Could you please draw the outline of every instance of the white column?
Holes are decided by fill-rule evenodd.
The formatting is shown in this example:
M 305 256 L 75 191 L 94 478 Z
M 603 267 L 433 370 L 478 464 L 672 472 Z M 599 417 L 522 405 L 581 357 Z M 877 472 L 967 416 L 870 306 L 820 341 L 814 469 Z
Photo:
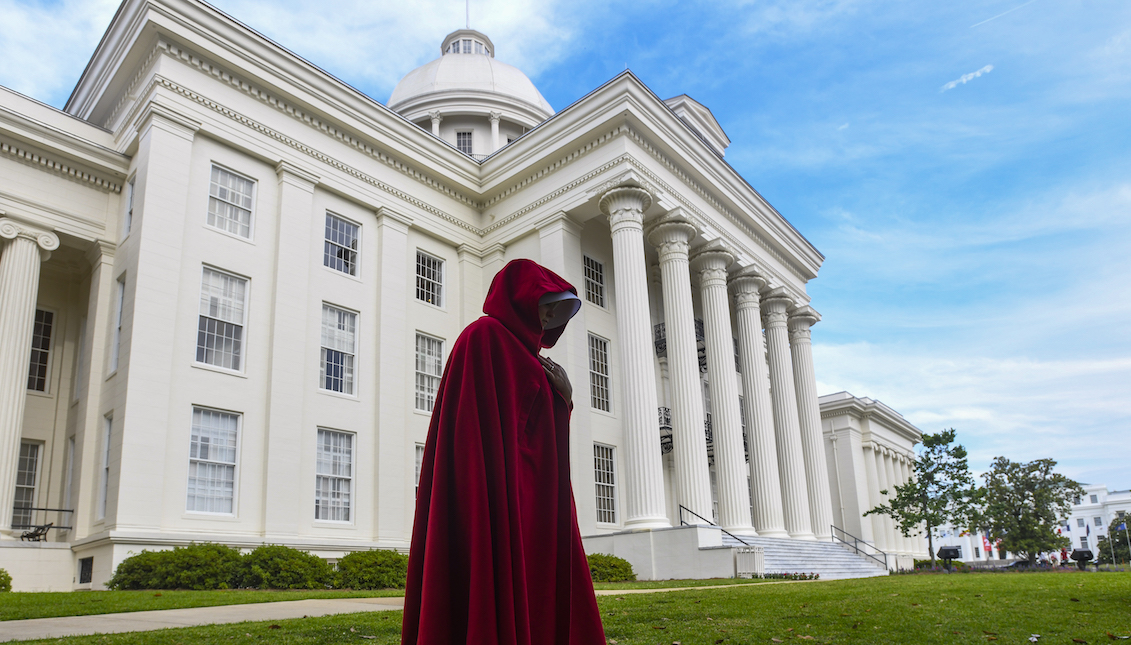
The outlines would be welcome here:
M 792 364 L 787 333 L 787 311 L 793 302 L 784 294 L 784 289 L 779 288 L 771 291 L 762 299 L 770 368 L 770 379 L 779 469 L 783 499 L 783 506 L 786 528 L 792 538 L 810 540 L 815 539 L 812 529 L 795 389 Z
M 769 537 L 789 537 L 784 524 L 771 399 L 766 363 L 765 343 L 762 332 L 759 292 L 767 283 L 750 268 L 737 273 L 731 283 L 736 299 L 736 315 L 738 330 L 740 364 L 745 405 L 746 423 L 750 454 L 749 469 L 754 506 L 753 523 L 759 535 Z
M 877 443 L 872 442 L 865 446 L 865 467 L 867 474 L 867 490 L 869 501 L 869 506 L 867 510 L 872 510 L 883 503 L 879 491 L 883 488 L 880 483 L 878 465 L 880 457 Z M 887 534 L 884 523 L 884 515 L 870 515 L 864 520 L 870 520 L 874 544 L 879 549 L 885 551 L 889 549 Z
M 540 263 L 579 288 L 580 297 L 584 299 L 584 273 L 581 243 L 581 226 L 564 212 L 559 211 L 536 223 L 540 244 Z M 570 452 L 572 483 L 578 523 L 583 535 L 595 532 L 597 518 L 594 475 L 594 449 L 589 414 L 579 412 L 572 416 L 570 426 Z M 588 381 L 588 327 L 586 323 L 587 303 L 574 315 L 554 348 L 542 351 L 565 368 L 574 388 L 573 399 L 576 411 L 588 410 L 590 405 Z
M 791 309 L 788 322 L 794 381 L 796 393 L 802 444 L 808 488 L 809 507 L 813 533 L 819 541 L 831 539 L 832 510 L 830 486 L 828 481 L 826 452 L 823 437 L 813 361 L 810 326 L 820 320 L 819 314 L 808 305 Z
M 692 225 L 677 214 L 665 216 L 650 232 L 649 239 L 658 249 L 662 283 L 665 325 L 672 394 L 673 452 L 678 503 L 709 521 L 712 516 L 712 504 L 705 435 L 705 416 L 699 368 L 688 256 L 689 242 L 697 232 Z M 702 521 L 689 516 L 680 520 L 696 523 Z
M 885 465 L 887 469 L 889 486 L 888 502 L 890 503 L 896 496 L 895 486 L 899 483 L 898 469 L 897 462 L 898 456 L 893 452 L 889 452 L 885 457 Z M 906 552 L 903 536 L 898 522 L 893 517 L 892 522 L 893 539 L 896 546 L 896 551 L 902 553 Z
M 648 303 L 647 274 L 644 251 L 643 213 L 651 204 L 651 196 L 644 190 L 624 186 L 605 193 L 600 200 L 600 208 L 608 216 L 612 235 L 619 352 L 623 382 L 622 392 L 624 428 L 623 462 L 625 466 L 625 528 L 658 528 L 671 526 L 665 513 L 661 457 L 656 419 L 657 401 L 651 325 Z
M 309 257 L 322 245 L 314 230 L 323 231 L 324 221 L 313 216 L 313 196 L 318 177 L 287 162 L 280 162 L 276 167 L 279 194 L 277 204 L 274 276 L 271 316 L 271 350 L 268 356 L 270 385 L 267 389 L 268 398 L 265 428 L 265 454 L 261 456 L 265 473 L 265 484 L 261 492 L 264 517 L 264 529 L 267 535 L 297 535 L 309 519 L 294 512 L 294 500 L 302 498 L 308 484 L 293 476 L 301 467 L 310 430 L 303 426 L 306 393 L 311 391 L 317 375 L 307 373 L 307 346 L 310 303 L 309 284 L 310 262 L 298 260 Z
M 380 315 L 377 330 L 377 355 L 378 365 L 375 395 L 377 400 L 376 436 L 374 462 L 378 464 L 373 501 L 378 539 L 388 543 L 402 542 L 410 532 L 415 509 L 412 473 L 416 446 L 408 442 L 405 430 L 409 413 L 405 406 L 412 395 L 412 387 L 405 379 L 405 366 L 409 364 L 415 350 L 414 339 L 406 321 L 412 280 L 408 233 L 413 220 L 409 217 L 382 207 L 377 218 L 379 277 L 377 284 Z
M 491 111 L 488 116 L 491 126 L 492 153 L 500 149 L 499 125 L 502 115 L 500 112 Z
M 877 446 L 873 451 L 876 461 L 876 467 L 878 478 L 879 491 L 887 491 L 888 495 L 881 492 L 879 496 L 879 504 L 888 504 L 891 491 L 887 468 L 887 448 Z M 892 554 L 898 553 L 899 546 L 895 539 L 894 524 L 890 515 L 881 515 L 882 528 L 881 533 L 885 545 L 884 549 Z
M 440 124 L 443 119 L 441 113 L 437 110 L 427 113 L 431 120 L 432 134 L 437 137 L 440 137 Z
M 719 246 L 710 245 L 698 252 L 692 260 L 693 268 L 699 273 L 701 300 L 704 319 L 708 374 L 712 397 L 713 416 L 712 420 L 719 505 L 719 525 L 733 533 L 756 535 L 751 519 L 750 498 L 744 454 L 738 384 L 734 359 L 734 349 L 727 283 L 727 267 L 734 262 L 734 256 Z
M 899 460 L 899 479 L 901 485 L 906 485 L 910 480 L 910 457 L 905 454 L 901 454 Z M 910 554 L 915 555 L 915 542 L 916 538 L 912 535 L 904 538 L 904 548 Z
M 7 218 L 0 218 L 0 240 L 6 240 L 0 253 L 0 532 L 10 531 L 28 379 L 28 371 L 41 265 L 59 245 L 59 238 L 53 233 L 31 227 Z

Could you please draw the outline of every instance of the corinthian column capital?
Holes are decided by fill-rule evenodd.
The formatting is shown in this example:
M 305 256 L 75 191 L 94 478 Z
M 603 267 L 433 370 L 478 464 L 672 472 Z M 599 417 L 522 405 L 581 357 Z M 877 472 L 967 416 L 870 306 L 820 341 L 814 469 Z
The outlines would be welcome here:
M 652 205 L 652 196 L 645 190 L 633 187 L 619 187 L 608 191 L 601 197 L 599 204 L 600 210 L 609 217 L 610 227 L 613 233 L 623 226 L 642 227 L 644 212 Z
M 657 248 L 661 265 L 668 259 L 680 258 L 687 259 L 689 250 L 689 243 L 697 235 L 697 230 L 688 220 L 677 213 L 670 213 L 662 218 L 649 230 L 648 241 Z
M 730 275 L 730 288 L 735 298 L 736 310 L 746 310 L 752 308 L 758 311 L 760 304 L 760 294 L 767 284 L 765 278 L 753 267 L 746 267 Z
M 791 342 L 803 341 L 811 339 L 811 326 L 821 320 L 821 315 L 809 305 L 792 307 L 788 313 L 788 325 Z
M 762 294 L 761 303 L 765 327 L 786 327 L 789 309 L 793 306 L 794 302 L 787 294 L 785 288 L 779 287 Z
M 691 260 L 692 268 L 700 273 L 700 287 L 717 286 L 726 287 L 728 274 L 727 269 L 735 261 L 735 257 L 721 242 L 713 241 L 697 250 Z
M 50 231 L 0 216 L 0 238 L 11 239 L 23 238 L 33 242 L 39 247 L 42 260 L 46 261 L 49 257 L 51 252 L 59 247 L 60 241 L 57 235 Z

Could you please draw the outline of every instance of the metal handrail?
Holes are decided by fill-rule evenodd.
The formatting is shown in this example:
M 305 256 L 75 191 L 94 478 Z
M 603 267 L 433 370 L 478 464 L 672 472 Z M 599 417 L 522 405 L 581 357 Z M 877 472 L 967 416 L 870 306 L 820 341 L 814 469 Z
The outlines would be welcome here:
M 857 554 L 863 555 L 873 560 L 889 569 L 888 560 L 888 553 L 876 547 L 872 544 L 862 540 L 831 524 L 832 534 L 831 539 L 834 543 L 839 541 L 847 546 L 851 546 Z M 871 548 L 878 553 L 883 555 L 883 560 L 881 560 L 873 554 L 868 553 L 866 549 L 861 548 L 861 544 Z M 838 536 L 837 533 L 840 533 L 847 537 L 852 539 L 851 543 L 847 540 Z
M 732 534 L 713 522 L 699 515 L 681 504 L 679 505 L 680 513 L 680 520 L 681 526 L 686 525 L 691 526 L 692 524 L 683 520 L 683 511 L 686 511 L 711 526 L 719 528 L 719 530 L 745 546 L 752 546 L 740 538 Z
M 49 512 L 74 513 L 73 509 L 46 508 L 38 507 L 26 507 L 14 506 L 13 511 L 40 511 Z M 42 524 L 12 524 L 10 528 L 14 530 L 17 529 L 30 529 L 45 526 Z M 59 526 L 53 525 L 49 528 L 59 530 L 71 530 L 73 526 Z

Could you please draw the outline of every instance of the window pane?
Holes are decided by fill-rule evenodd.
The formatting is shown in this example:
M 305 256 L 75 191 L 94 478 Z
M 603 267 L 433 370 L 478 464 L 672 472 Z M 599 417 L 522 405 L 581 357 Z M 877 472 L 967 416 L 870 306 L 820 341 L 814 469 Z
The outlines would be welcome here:
M 34 511 L 26 509 L 35 506 L 35 487 L 38 463 L 39 445 L 25 442 L 20 444 L 20 451 L 18 460 L 13 512 L 11 528 L 15 529 L 26 528 L 32 526 Z
M 416 263 L 417 267 L 417 282 L 416 295 L 417 299 L 437 306 L 443 307 L 443 275 L 444 261 L 418 250 Z
M 416 361 L 415 406 L 417 410 L 432 412 L 435 401 L 435 397 L 442 374 L 442 365 L 443 341 L 421 334 L 417 334 L 416 341 Z
M 605 286 L 603 270 L 603 264 L 587 256 L 583 256 L 586 297 L 589 301 L 599 306 L 605 307 Z
M 321 340 L 322 350 L 321 354 L 320 387 L 324 389 L 349 394 L 354 394 L 354 370 L 357 314 L 323 304 L 323 314 Z
M 358 236 L 359 226 L 327 213 L 325 229 L 324 265 L 352 276 L 356 276 L 358 253 Z
M 46 392 L 47 388 L 50 344 L 53 325 L 53 312 L 36 309 L 35 315 L 28 378 L 28 389 L 33 391 Z
M 208 225 L 245 238 L 250 237 L 252 196 L 255 182 L 213 165 L 211 175 L 209 207 L 207 221 Z
M 457 149 L 462 152 L 469 155 L 473 154 L 472 136 L 472 132 L 457 132 L 456 136 L 457 142 Z
M 615 471 L 614 448 L 594 443 L 595 484 L 597 515 L 597 521 L 605 523 L 616 523 L 615 493 Z
M 349 433 L 319 429 L 318 434 L 316 464 L 315 519 L 337 521 L 350 521 L 352 482 L 352 465 L 353 435 Z
M 611 411 L 610 395 L 609 390 L 608 341 L 590 334 L 589 339 L 589 358 L 591 393 L 591 406 L 596 409 L 604 411 Z
M 207 268 L 203 271 L 196 361 L 234 370 L 240 370 L 242 351 L 242 338 L 247 280 Z
M 233 513 L 234 479 L 239 415 L 202 408 L 194 407 L 190 445 L 190 459 L 187 491 L 187 511 Z

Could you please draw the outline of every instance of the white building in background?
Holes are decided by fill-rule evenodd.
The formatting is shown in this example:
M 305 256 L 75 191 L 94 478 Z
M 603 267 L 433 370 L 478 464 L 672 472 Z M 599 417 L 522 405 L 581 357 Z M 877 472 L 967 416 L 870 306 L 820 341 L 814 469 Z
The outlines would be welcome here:
M 492 275 L 510 258 L 531 258 L 561 273 L 582 290 L 586 303 L 551 356 L 568 367 L 579 397 L 572 427 L 574 485 L 582 534 L 620 534 L 714 521 L 735 535 L 798 541 L 830 541 L 833 524 L 909 558 L 920 547 L 897 541 L 880 522 L 856 517 L 878 485 L 903 479 L 915 431 L 894 413 L 830 416 L 817 400 L 808 328 L 820 319 L 805 292 L 824 258 L 723 159 L 729 140 L 708 109 L 684 94 L 664 102 L 627 71 L 556 114 L 525 75 L 495 59 L 495 45 L 481 33 L 462 29 L 445 38 L 440 58 L 406 75 L 385 107 L 198 0 L 125 0 L 62 112 L 0 88 L 0 527 L 0 564 L 14 575 L 16 588 L 98 589 L 129 553 L 208 540 L 245 548 L 284 543 L 332 559 L 352 550 L 408 547 L 414 508 L 415 478 L 436 386 L 451 342 L 478 314 Z M 47 542 L 19 542 L 23 529 L 51 522 Z
M 1108 535 L 1108 529 L 1115 519 L 1131 521 L 1131 490 L 1115 491 L 1109 490 L 1106 485 L 1083 485 L 1084 495 L 1075 500 L 1061 533 L 1071 539 L 1073 549 L 1089 549 L 1099 558 L 1099 538 Z M 1116 533 L 1117 539 L 1123 539 L 1123 533 Z

